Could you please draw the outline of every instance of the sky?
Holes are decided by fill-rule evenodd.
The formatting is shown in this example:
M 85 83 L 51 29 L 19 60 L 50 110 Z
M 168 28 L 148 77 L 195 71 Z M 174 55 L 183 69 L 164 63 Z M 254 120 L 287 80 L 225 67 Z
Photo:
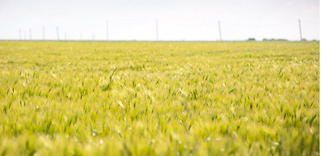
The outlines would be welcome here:
M 227 40 L 245 40 L 249 38 L 254 38 L 260 40 L 267 38 L 295 40 L 300 40 L 299 19 L 301 22 L 301 27 L 302 37 L 308 40 L 320 39 L 320 7 L 319 0 L 204 0 L 105 0 L 0 0 L 0 39 L 5 39 L 62 40 L 161 40 L 202 40 L 206 41 Z

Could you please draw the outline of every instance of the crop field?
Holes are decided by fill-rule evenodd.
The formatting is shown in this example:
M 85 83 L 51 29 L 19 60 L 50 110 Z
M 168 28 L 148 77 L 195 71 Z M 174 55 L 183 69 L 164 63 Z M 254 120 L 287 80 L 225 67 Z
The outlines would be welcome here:
M 320 95 L 320 59 L 319 42 L 97 42 L 11 41 L 0 41 L 0 155 L 155 155 L 169 155 L 173 156 L 190 155 L 320 155 L 320 125 Z

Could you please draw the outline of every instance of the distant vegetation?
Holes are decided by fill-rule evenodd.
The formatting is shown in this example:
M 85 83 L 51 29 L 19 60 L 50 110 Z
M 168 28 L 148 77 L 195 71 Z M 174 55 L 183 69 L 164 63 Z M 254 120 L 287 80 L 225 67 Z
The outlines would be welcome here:
M 313 42 L 21 42 L 9 42 L 1 41 L 0 49 L 0 155 L 172 155 L 293 155 L 319 155 L 320 127 L 319 97 L 320 65 L 319 43 Z
M 273 39 L 275 38 L 268 39 L 264 38 L 263 41 L 289 41 L 286 39 Z

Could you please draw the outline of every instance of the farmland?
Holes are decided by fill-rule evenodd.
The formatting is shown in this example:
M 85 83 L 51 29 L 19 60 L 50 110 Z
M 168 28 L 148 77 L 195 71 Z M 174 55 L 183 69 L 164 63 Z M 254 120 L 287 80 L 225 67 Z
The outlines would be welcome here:
M 203 155 L 319 155 L 320 130 L 319 125 L 320 59 L 319 42 L 106 42 L 0 41 L 0 155 Z

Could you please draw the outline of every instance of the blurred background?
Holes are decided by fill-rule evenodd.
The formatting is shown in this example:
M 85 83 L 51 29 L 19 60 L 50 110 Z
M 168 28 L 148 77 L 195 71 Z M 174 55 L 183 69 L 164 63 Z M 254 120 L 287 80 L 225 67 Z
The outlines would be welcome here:
M 226 1 L 218 0 L 121 0 L 114 1 L 108 0 L 57 0 L 53 1 L 47 0 L 0 0 L 0 39 L 3 40 L 149 40 L 153 41 L 158 40 L 210 41 L 243 40 L 307 40 L 319 40 L 320 36 L 320 18 L 319 11 L 320 5 L 319 0 L 233 0 Z

